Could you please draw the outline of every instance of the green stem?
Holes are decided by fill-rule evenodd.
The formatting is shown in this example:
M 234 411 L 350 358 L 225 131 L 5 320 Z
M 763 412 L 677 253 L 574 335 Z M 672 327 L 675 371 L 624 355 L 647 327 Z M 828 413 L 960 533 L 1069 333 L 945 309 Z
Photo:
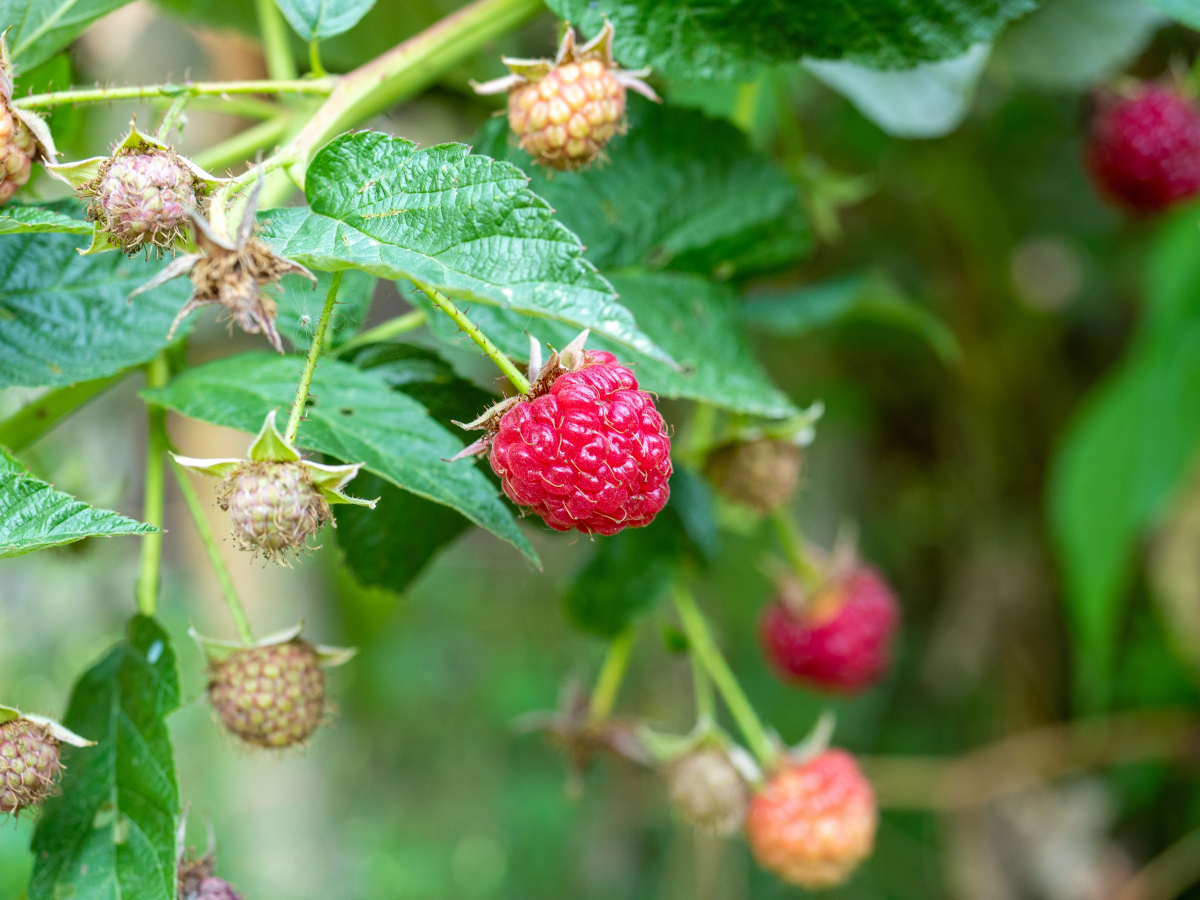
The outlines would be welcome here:
M 0 444 L 14 451 L 19 451 L 30 445 L 61 419 L 126 377 L 134 369 L 127 369 L 112 376 L 62 387 L 48 392 L 22 408 L 0 424 Z
M 360 334 L 343 344 L 334 351 L 339 356 L 357 348 L 372 343 L 383 342 L 418 328 L 426 323 L 427 318 L 424 310 L 414 310 L 379 325 Z
M 804 540 L 787 510 L 783 508 L 777 508 L 771 511 L 770 516 L 781 544 L 791 567 L 808 593 L 816 592 L 822 585 L 824 578 L 819 568 L 809 558 L 804 548 Z
M 289 418 L 285 434 L 285 438 L 289 444 L 294 444 L 305 408 L 311 383 L 322 348 L 326 332 L 344 271 L 337 271 L 333 275 L 325 303 L 314 335 L 311 342 L 305 366 Z
M 319 49 L 319 39 L 314 35 L 309 45 L 310 68 L 313 76 L 318 77 L 325 77 L 327 73 L 324 68 L 321 61 Z
M 190 98 L 186 95 L 181 95 L 174 100 L 165 112 L 156 132 L 157 139 L 164 142 L 170 131 L 176 124 L 184 112 Z
M 590 700 L 588 718 L 590 726 L 598 726 L 608 719 L 612 710 L 630 658 L 633 639 L 633 628 L 627 629 L 612 639 Z
M 282 111 L 281 106 L 274 102 L 250 96 L 230 97 L 200 96 L 195 98 L 189 95 L 188 107 L 193 110 L 218 113 L 231 116 L 262 120 L 272 118 Z M 167 109 L 174 101 L 159 97 L 147 101 L 159 109 Z
M 692 670 L 697 721 L 710 722 L 715 721 L 715 700 L 713 692 L 712 683 L 697 654 L 689 654 Z
M 289 43 L 288 28 L 274 0 L 255 0 L 260 33 L 269 76 L 273 79 L 288 80 L 297 78 L 297 70 Z
M 171 463 L 176 480 L 190 512 L 197 530 L 220 584 L 240 638 L 247 645 L 254 644 L 254 638 L 247 616 L 239 598 L 231 576 L 224 562 L 205 514 L 203 506 L 188 475 L 187 470 L 172 458 Z
M 545 9 L 542 0 L 476 0 L 425 30 L 337 80 L 337 85 L 325 103 L 288 145 L 297 153 L 292 175 L 301 186 L 309 155 L 336 135 L 365 121 L 432 83 L 444 72 L 476 52 L 480 48 Z
M 749 748 L 765 771 L 774 765 L 775 754 L 760 719 L 742 690 L 735 676 L 717 647 L 704 618 L 687 588 L 680 582 L 673 588 L 673 599 L 689 642 L 691 654 L 696 657 L 715 685 L 730 711 Z
M 292 113 L 283 113 L 249 128 L 201 152 L 194 157 L 196 164 L 205 169 L 216 170 L 230 166 L 250 158 L 260 149 L 277 144 L 286 134 L 293 119 Z
M 447 298 L 435 289 L 421 283 L 414 282 L 419 289 L 440 309 L 444 312 L 476 343 L 518 390 L 522 394 L 527 394 L 530 389 L 530 383 L 507 356 L 502 352 Z
M 142 519 L 146 523 L 161 529 L 164 521 L 164 460 L 167 442 L 165 426 L 166 410 L 157 406 L 149 406 L 148 411 L 148 437 L 145 467 L 144 506 Z M 163 534 L 161 530 L 155 533 L 145 535 L 142 540 L 139 574 L 136 589 L 137 607 L 142 615 L 153 617 L 157 610 L 161 565 Z M 151 389 L 164 387 L 169 377 L 169 368 L 165 354 L 161 352 L 146 368 L 146 386 Z
M 164 83 L 155 85 L 97 88 L 78 88 L 14 98 L 13 105 L 21 108 L 35 110 L 53 108 L 62 105 L 84 103 L 108 103 L 120 100 L 167 98 L 173 101 L 182 94 L 192 97 L 249 94 L 292 94 L 326 96 L 332 93 L 339 81 L 334 76 L 321 79 L 278 79 L 213 82 Z

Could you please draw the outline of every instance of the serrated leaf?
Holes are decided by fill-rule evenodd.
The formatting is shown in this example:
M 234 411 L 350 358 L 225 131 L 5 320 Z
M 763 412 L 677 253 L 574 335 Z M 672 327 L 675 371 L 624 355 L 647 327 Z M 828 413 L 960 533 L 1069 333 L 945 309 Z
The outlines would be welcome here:
M 343 33 L 356 25 L 375 4 L 375 0 L 276 0 L 277 5 L 287 20 L 304 41 L 321 40 Z
M 76 252 L 88 242 L 76 235 L 40 234 L 0 236 L 0 387 L 60 386 L 108 376 L 128 367 L 149 361 L 167 344 L 166 333 L 191 289 L 186 279 L 174 281 L 127 302 L 128 293 L 155 274 L 162 264 L 127 258 L 115 253 L 83 257 Z M 187 333 L 190 321 L 178 333 Z
M 781 337 L 797 337 L 837 323 L 860 320 L 909 331 L 926 342 L 943 361 L 952 362 L 961 358 L 961 350 L 954 335 L 940 319 L 909 299 L 884 276 L 870 273 L 858 273 L 833 278 L 821 282 L 754 294 L 742 307 L 743 318 L 752 328 Z
M 749 80 L 760 66 L 797 60 L 805 56 L 826 59 L 847 59 L 877 68 L 901 68 L 923 62 L 962 55 L 972 44 L 991 41 L 1005 24 L 1036 8 L 1037 0 L 982 0 L 966 4 L 960 0 L 859 0 L 835 3 L 747 2 L 723 0 L 548 0 L 548 5 L 589 37 L 599 32 L 606 17 L 616 26 L 615 56 L 627 69 L 651 66 L 664 77 L 691 80 Z
M 537 555 L 498 496 L 497 490 L 471 462 L 444 463 L 464 446 L 412 399 L 391 389 L 383 379 L 341 361 L 325 361 L 316 369 L 305 419 L 300 428 L 297 446 L 353 463 L 363 462 L 368 470 L 413 493 L 455 509 L 474 522 L 514 545 L 536 564 Z M 301 360 L 250 352 L 186 370 L 164 388 L 142 392 L 146 399 L 191 417 L 255 434 L 270 410 L 288 407 L 293 400 Z M 346 491 L 361 497 L 353 481 Z
M 152 619 L 136 615 L 130 622 L 127 637 L 78 680 L 63 725 L 99 744 L 88 748 L 63 747 L 62 795 L 49 800 L 41 812 L 32 845 L 35 860 L 28 900 L 62 900 L 65 896 L 98 900 L 174 900 L 176 893 L 176 830 L 180 805 L 173 750 L 165 718 L 181 705 L 176 659 L 167 633 Z
M 307 207 L 260 211 L 261 237 L 282 255 L 315 269 L 330 271 L 355 267 L 387 279 L 405 278 L 463 300 L 488 304 L 592 329 L 655 358 L 669 361 L 639 329 L 627 309 L 616 303 L 611 287 L 583 257 L 578 239 L 554 218 L 548 204 L 527 189 L 525 177 L 512 165 L 472 154 L 467 146 L 446 144 L 418 150 L 412 142 L 370 132 L 340 136 L 316 154 L 306 174 Z
M 71 543 L 89 537 L 146 534 L 160 531 L 153 526 L 135 521 L 117 513 L 93 507 L 81 502 L 33 476 L 23 465 L 0 447 L 0 558 L 14 557 L 53 546 Z
M 610 278 L 647 333 L 676 359 L 682 368 L 678 371 L 593 335 L 588 338 L 588 348 L 612 350 L 624 363 L 634 365 L 640 387 L 665 397 L 696 399 L 739 412 L 779 419 L 794 415 L 799 411 L 771 381 L 750 349 L 739 321 L 737 301 L 732 289 L 689 274 L 662 272 L 614 275 Z M 529 334 L 559 350 L 575 336 L 573 330 L 554 323 L 540 322 L 500 310 L 476 308 L 471 311 L 471 318 L 507 354 L 523 361 L 529 358 Z M 430 326 L 436 335 L 455 346 L 468 346 L 451 323 L 444 323 L 431 313 Z
M 93 226 L 83 219 L 82 208 L 77 201 L 68 199 L 29 205 L 14 200 L 0 210 L 0 235 L 46 233 L 92 234 Z
M 281 335 L 287 338 L 297 350 L 304 352 L 309 348 L 328 292 L 332 275 L 327 272 L 316 272 L 317 284 L 302 276 L 288 275 L 283 277 L 277 307 L 276 325 Z M 377 279 L 363 271 L 351 269 L 345 272 L 327 330 L 327 347 L 336 348 L 354 336 L 365 318 L 373 296 Z
M 505 154 L 531 177 L 530 189 L 550 202 L 560 220 L 583 240 L 588 258 L 604 272 L 619 268 L 640 267 L 683 269 L 728 277 L 779 268 L 793 263 L 811 251 L 812 239 L 795 184 L 775 161 L 751 150 L 744 134 L 727 121 L 711 118 L 698 110 L 661 107 L 639 97 L 629 97 L 627 134 L 613 139 L 605 150 L 610 162 L 575 172 L 548 172 L 509 141 L 505 119 L 495 119 L 482 139 L 484 151 Z
M 67 46 L 95 20 L 126 4 L 130 0 L 0 0 L 0 26 L 12 25 L 7 40 L 13 61 L 25 69 L 36 66 Z

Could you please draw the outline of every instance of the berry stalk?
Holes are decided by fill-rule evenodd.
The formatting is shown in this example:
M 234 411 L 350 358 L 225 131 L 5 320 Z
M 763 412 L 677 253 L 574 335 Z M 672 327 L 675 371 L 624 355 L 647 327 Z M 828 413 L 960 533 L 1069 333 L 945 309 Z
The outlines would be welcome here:
M 283 80 L 297 78 L 295 62 L 290 49 L 287 27 L 277 6 L 275 0 L 256 0 L 256 8 L 260 34 L 268 72 L 271 78 Z
M 156 614 L 159 590 L 163 536 L 165 474 L 164 459 L 167 449 L 167 439 L 165 427 L 166 410 L 152 405 L 148 410 L 148 433 L 145 476 L 143 521 L 161 530 L 143 536 L 136 596 L 138 611 L 149 618 Z M 146 371 L 146 386 L 151 389 L 164 387 L 169 377 L 169 367 L 164 353 L 160 352 L 148 365 Z
M 484 352 L 497 365 L 522 396 L 530 391 L 530 382 L 517 368 L 513 362 L 501 351 L 446 297 L 432 287 L 417 282 L 417 287 L 440 309 L 448 315 Z
M 629 661 L 633 639 L 633 628 L 628 628 L 611 640 L 603 665 L 592 694 L 589 706 L 589 724 L 596 726 L 607 720 L 612 710 Z
M 200 168 L 211 170 L 220 170 L 236 164 L 252 156 L 261 149 L 275 145 L 287 132 L 294 120 L 293 113 L 283 112 L 248 128 L 229 138 L 197 154 L 193 159 Z
M 689 657 L 692 670 L 695 702 L 697 721 L 705 723 L 712 723 L 716 721 L 715 699 L 711 680 L 703 665 L 696 654 L 690 654 Z
M 806 590 L 811 593 L 817 591 L 822 583 L 822 574 L 808 557 L 804 549 L 803 539 L 786 509 L 781 507 L 772 510 L 770 516 L 790 565 Z
M 247 617 L 229 572 L 223 560 L 204 512 L 203 506 L 184 468 L 173 458 L 170 463 L 177 482 L 222 589 L 239 637 L 246 645 L 253 645 L 255 640 Z
M 673 600 L 689 642 L 689 652 L 697 658 L 720 693 L 752 753 L 765 771 L 772 768 L 775 754 L 765 728 L 717 646 L 705 620 L 689 590 L 681 583 L 677 583 L 672 590 Z
M 311 383 L 324 342 L 326 332 L 343 275 L 342 270 L 334 273 L 315 333 L 311 342 L 305 366 L 289 418 L 284 436 L 288 444 L 294 444 L 296 439 L 308 396 Z
M 426 323 L 426 313 L 422 310 L 413 310 L 383 323 L 358 335 L 340 346 L 334 351 L 335 355 L 340 356 L 350 351 L 371 343 L 382 342 L 416 329 L 420 327 Z

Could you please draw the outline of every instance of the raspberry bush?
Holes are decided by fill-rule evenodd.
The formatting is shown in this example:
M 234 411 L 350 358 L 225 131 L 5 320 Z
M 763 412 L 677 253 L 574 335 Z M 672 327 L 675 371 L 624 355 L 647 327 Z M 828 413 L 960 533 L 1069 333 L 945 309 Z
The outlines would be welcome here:
M 1197 492 L 1190 475 L 1200 444 L 1200 114 L 1195 12 L 1186 3 L 1025 0 L 785 4 L 516 0 L 405 4 L 397 0 L 21 1 L 0 25 L 0 621 L 0 759 L 0 899 L 237 900 L 258 897 L 775 897 L 795 887 L 847 896 L 1139 897 L 1172 872 L 1171 897 L 1188 890 L 1199 810 L 1187 761 L 1197 727 Z

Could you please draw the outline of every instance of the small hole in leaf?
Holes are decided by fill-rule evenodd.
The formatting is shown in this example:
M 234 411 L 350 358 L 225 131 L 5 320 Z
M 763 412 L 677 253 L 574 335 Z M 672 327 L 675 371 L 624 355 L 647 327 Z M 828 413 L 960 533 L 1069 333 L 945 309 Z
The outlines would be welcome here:
M 305 399 L 305 408 L 311 408 L 315 406 L 317 402 L 315 398 L 311 396 Z
M 349 407 L 343 407 L 339 409 L 339 413 L 345 416 L 350 416 L 354 414 L 354 409 Z

